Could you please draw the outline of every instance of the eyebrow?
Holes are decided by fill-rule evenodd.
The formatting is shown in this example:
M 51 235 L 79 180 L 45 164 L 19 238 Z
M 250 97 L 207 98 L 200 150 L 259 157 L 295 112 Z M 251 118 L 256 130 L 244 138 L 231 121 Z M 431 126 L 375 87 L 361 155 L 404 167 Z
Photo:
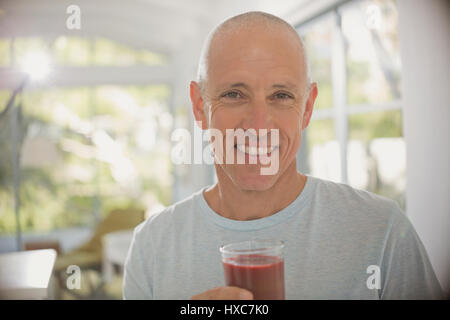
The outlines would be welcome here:
M 296 85 L 291 83 L 286 83 L 288 84 L 275 84 L 271 86 L 274 88 L 279 88 L 292 89 L 296 89 L 297 87 Z
M 295 84 L 288 82 L 286 84 L 278 83 L 272 85 L 272 88 L 277 88 L 292 89 L 296 89 L 297 87 Z M 230 85 L 229 88 L 233 88 L 242 87 L 246 89 L 249 89 L 249 86 L 246 84 L 242 82 L 238 82 Z M 223 88 L 229 87 L 227 86 L 223 86 Z
M 230 85 L 230 88 L 243 87 L 247 89 L 249 89 L 249 86 L 246 84 L 242 82 L 238 82 L 240 83 L 234 83 Z

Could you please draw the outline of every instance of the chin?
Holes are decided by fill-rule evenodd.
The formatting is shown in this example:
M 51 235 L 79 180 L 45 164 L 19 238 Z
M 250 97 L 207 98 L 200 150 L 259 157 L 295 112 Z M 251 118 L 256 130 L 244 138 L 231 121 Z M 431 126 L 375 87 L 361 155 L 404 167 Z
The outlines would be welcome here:
M 253 174 L 244 172 L 236 175 L 232 178 L 234 184 L 240 189 L 246 191 L 266 191 L 273 187 L 278 179 L 278 175 L 260 175 L 258 169 L 258 174 Z

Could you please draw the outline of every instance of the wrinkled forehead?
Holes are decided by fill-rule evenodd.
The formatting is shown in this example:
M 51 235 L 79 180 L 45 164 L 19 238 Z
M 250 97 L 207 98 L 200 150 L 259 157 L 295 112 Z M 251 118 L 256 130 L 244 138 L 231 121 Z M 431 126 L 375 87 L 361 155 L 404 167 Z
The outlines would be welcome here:
M 271 75 L 284 74 L 302 83 L 305 83 L 307 76 L 306 64 L 301 41 L 298 35 L 285 27 L 276 24 L 269 27 L 265 25 L 241 26 L 220 31 L 213 36 L 210 42 L 208 55 L 205 60 L 205 74 L 207 82 L 211 81 L 215 82 L 225 76 L 230 74 L 261 73 L 262 76 L 270 72 Z

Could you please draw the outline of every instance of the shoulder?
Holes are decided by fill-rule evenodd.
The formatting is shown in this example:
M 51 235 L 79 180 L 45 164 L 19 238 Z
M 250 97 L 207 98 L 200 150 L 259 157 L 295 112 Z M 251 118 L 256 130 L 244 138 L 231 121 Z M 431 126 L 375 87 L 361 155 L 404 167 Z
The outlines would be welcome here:
M 185 225 L 188 221 L 193 219 L 193 215 L 195 211 L 195 202 L 198 201 L 198 197 L 202 196 L 202 190 L 199 191 L 184 199 L 175 203 L 159 212 L 153 214 L 135 228 L 134 233 L 134 237 L 138 240 L 159 234 L 166 232 L 170 229 L 177 228 L 178 225 Z
M 392 200 L 367 191 L 354 188 L 346 184 L 333 182 L 312 177 L 314 183 L 313 198 L 318 205 L 339 214 L 344 217 L 348 217 L 352 219 L 356 219 L 361 218 L 367 221 L 376 222 L 393 223 L 399 219 L 401 220 L 405 217 L 402 211 L 396 202 Z

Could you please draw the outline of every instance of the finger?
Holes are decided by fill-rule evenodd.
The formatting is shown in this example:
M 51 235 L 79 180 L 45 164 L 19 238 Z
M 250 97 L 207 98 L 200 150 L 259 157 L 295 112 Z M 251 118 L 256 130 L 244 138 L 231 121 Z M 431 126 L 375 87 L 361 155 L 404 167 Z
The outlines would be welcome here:
M 233 287 L 229 286 L 227 287 L 217 287 L 199 294 L 195 295 L 190 298 L 193 300 L 253 300 L 253 295 L 250 291 L 237 287 Z
M 220 288 L 220 299 L 225 300 L 252 300 L 253 296 L 252 292 L 242 288 L 230 286 L 226 287 L 224 287 Z

